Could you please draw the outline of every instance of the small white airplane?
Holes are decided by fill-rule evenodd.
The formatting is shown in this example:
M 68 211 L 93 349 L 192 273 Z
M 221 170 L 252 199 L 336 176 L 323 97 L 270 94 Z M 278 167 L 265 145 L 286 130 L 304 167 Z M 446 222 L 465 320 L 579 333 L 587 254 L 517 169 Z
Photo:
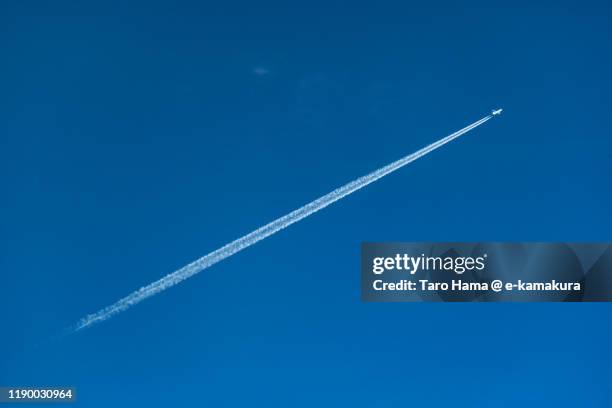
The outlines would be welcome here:
M 491 112 L 493 116 L 500 115 L 502 113 L 503 109 L 499 108 L 501 109 L 493 110 L 491 111 L 493 112 Z

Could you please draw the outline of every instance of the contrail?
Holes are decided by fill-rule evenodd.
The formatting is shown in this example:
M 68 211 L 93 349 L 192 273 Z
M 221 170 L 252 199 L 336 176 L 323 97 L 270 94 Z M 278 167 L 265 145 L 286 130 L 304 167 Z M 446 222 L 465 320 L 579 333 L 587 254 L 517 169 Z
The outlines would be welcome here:
M 75 325 L 68 329 L 68 332 L 76 332 L 108 319 L 142 301 L 185 280 L 219 262 L 285 228 L 315 213 L 348 195 L 393 172 L 464 134 L 491 119 L 494 115 L 489 115 L 411 154 L 340 187 L 329 193 L 305 205 L 210 253 L 150 284 L 139 289 L 109 306 L 102 309 L 79 320 Z

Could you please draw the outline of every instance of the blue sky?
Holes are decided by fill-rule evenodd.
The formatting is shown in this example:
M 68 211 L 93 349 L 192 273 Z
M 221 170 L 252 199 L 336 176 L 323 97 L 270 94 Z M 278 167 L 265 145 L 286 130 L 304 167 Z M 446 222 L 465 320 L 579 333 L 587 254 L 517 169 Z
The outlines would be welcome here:
M 359 246 L 362 241 L 612 241 L 612 129 L 611 125 L 612 17 L 610 2 L 316 2 L 298 4 L 253 2 L 28 2 L 4 1 L 0 7 L 0 210 L 0 315 L 3 325 L 0 385 L 75 385 L 81 406 L 146 406 L 396 406 L 410 403 L 431 406 L 610 406 L 610 304 L 364 304 L 359 299 Z M 35 346 L 57 330 L 202 255 L 343 184 L 474 121 L 501 105 L 504 115 L 421 160 L 176 287 L 101 325 L 54 343 Z

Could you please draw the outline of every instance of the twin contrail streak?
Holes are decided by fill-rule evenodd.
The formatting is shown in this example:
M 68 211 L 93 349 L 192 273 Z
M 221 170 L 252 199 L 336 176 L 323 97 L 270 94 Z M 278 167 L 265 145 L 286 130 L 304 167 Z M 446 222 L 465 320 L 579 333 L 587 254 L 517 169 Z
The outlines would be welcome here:
M 117 314 L 126 310 L 140 302 L 185 280 L 221 261 L 320 210 L 412 162 L 464 134 L 491 119 L 493 115 L 489 115 L 468 126 L 413 153 L 353 181 L 305 205 L 214 251 L 150 284 L 139 289 L 109 306 L 102 309 L 79 320 L 69 331 L 73 332 L 81 330 L 108 319 Z

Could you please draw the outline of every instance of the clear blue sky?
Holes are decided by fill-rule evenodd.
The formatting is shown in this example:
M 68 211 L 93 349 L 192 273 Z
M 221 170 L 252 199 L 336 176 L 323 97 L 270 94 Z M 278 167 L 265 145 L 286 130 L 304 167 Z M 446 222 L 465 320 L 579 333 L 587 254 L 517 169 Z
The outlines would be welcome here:
M 523 406 L 610 407 L 611 304 L 364 304 L 359 299 L 359 246 L 362 241 L 488 241 L 612 241 L 612 104 L 612 6 L 606 1 L 405 2 L 288 2 L 80 1 L 2 1 L 0 8 L 0 300 L 1 334 L 0 385 L 75 385 L 81 407 L 200 406 L 230 407 L 349 406 L 359 407 L 426 406 L 486 407 Z M 504 107 L 504 115 L 410 166 L 108 322 L 55 343 L 33 347 L 53 333 L 155 279 L 350 180 L 417 149 L 481 117 L 496 107 Z

